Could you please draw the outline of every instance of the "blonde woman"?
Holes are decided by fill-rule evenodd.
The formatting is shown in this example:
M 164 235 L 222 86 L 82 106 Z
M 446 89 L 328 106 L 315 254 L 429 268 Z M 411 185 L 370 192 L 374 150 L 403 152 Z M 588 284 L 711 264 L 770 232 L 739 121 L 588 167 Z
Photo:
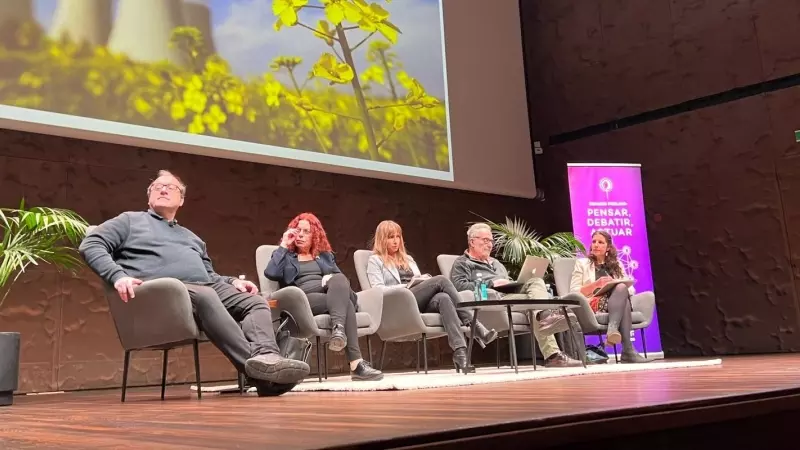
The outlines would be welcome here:
M 401 228 L 396 222 L 386 220 L 380 223 L 375 232 L 373 255 L 369 258 L 367 272 L 371 287 L 380 287 L 386 290 L 407 288 L 408 283 L 416 277 L 424 280 L 409 289 L 416 298 L 420 313 L 435 312 L 441 314 L 444 329 L 447 333 L 449 345 L 453 351 L 453 361 L 458 370 L 467 370 L 466 343 L 459 327 L 471 324 L 471 315 L 468 311 L 458 310 L 455 306 L 460 300 L 459 294 L 450 280 L 443 276 L 422 275 L 415 261 L 406 251 Z M 477 323 L 475 340 L 483 347 L 497 338 L 496 330 L 488 330 L 481 323 Z

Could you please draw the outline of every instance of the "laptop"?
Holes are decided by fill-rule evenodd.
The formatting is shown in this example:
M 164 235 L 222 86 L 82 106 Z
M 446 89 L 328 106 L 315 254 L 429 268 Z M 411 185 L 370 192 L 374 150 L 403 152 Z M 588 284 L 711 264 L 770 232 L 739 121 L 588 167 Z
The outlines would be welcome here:
M 517 280 L 501 286 L 494 286 L 493 289 L 502 293 L 512 293 L 516 291 L 531 279 L 535 277 L 542 278 L 544 275 L 550 263 L 548 259 L 546 258 L 534 256 L 527 256 L 520 270 Z

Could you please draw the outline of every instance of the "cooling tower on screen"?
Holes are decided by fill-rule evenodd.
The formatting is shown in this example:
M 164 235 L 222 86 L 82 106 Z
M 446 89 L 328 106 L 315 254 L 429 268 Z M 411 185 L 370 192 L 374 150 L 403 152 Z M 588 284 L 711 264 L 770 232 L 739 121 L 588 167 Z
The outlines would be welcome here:
M 201 33 L 204 39 L 204 48 L 209 53 L 216 53 L 213 37 L 212 28 L 211 11 L 206 0 L 185 0 L 183 8 L 184 25 L 197 28 Z
M 170 48 L 169 43 L 171 34 L 174 29 L 183 25 L 182 0 L 119 0 L 115 19 L 109 40 L 108 46 L 111 51 L 126 54 L 132 60 L 142 62 L 160 62 L 167 61 L 181 65 L 186 62 L 186 57 L 178 48 Z
M 60 0 L 56 9 L 49 35 L 56 40 L 66 39 L 76 43 L 85 43 L 96 46 L 104 46 L 107 42 L 111 28 L 112 12 L 112 0 Z
M 13 22 L 20 23 L 28 21 L 33 21 L 33 13 L 32 0 L 0 0 L 0 27 L 5 25 L 8 22 Z

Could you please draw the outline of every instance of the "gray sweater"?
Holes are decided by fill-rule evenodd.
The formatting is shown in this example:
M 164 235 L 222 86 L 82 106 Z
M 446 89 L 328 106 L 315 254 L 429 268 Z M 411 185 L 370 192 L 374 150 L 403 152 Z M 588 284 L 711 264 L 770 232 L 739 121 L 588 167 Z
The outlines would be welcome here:
M 470 257 L 466 252 L 455 260 L 454 264 L 451 270 L 451 280 L 455 287 L 458 291 L 473 290 L 477 279 L 477 274 L 481 273 L 483 280 L 488 282 L 488 288 L 492 287 L 492 281 L 496 279 L 508 279 L 508 273 L 505 267 L 497 260 L 490 257 L 488 264 Z
M 169 222 L 151 210 L 146 212 L 126 212 L 101 224 L 92 233 L 85 237 L 78 250 L 91 269 L 106 282 L 112 285 L 120 278 L 128 276 L 146 281 L 152 279 L 166 277 L 174 278 L 187 283 L 232 282 L 234 278 L 220 276 L 214 272 L 211 261 L 207 254 L 205 243 L 191 231 L 179 225 L 175 221 Z

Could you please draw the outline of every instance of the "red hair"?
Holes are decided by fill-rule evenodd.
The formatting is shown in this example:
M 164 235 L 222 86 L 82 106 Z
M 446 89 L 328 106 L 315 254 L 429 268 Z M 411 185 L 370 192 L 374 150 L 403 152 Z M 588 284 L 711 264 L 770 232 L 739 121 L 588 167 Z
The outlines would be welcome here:
M 332 252 L 332 249 L 327 237 L 326 233 L 319 219 L 312 213 L 301 213 L 289 222 L 288 228 L 297 228 L 300 221 L 304 220 L 308 222 L 312 233 L 311 240 L 311 244 L 309 250 L 310 254 L 316 257 L 323 252 Z M 289 250 L 293 252 L 297 252 L 297 247 L 293 244 L 289 246 Z

